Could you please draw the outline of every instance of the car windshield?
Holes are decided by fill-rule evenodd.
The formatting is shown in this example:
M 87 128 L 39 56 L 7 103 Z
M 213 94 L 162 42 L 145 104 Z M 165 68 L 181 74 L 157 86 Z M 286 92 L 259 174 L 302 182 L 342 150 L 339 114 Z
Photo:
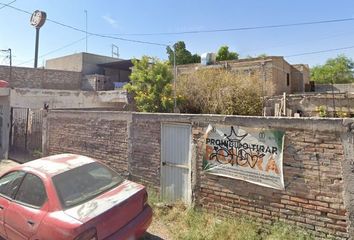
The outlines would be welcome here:
M 67 171 L 57 175 L 53 177 L 53 182 L 55 186 L 57 193 L 62 204 L 65 209 L 82 203 L 87 201 L 108 190 L 120 184 L 124 180 L 121 176 L 112 170 L 102 164 L 97 162 L 93 162 Z

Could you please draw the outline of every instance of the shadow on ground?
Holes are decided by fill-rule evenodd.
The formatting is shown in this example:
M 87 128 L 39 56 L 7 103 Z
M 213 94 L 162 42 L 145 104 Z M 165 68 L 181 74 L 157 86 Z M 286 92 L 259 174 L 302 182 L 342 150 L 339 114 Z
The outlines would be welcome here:
M 148 233 L 146 233 L 143 237 L 138 240 L 164 240 L 164 239 L 158 236 Z

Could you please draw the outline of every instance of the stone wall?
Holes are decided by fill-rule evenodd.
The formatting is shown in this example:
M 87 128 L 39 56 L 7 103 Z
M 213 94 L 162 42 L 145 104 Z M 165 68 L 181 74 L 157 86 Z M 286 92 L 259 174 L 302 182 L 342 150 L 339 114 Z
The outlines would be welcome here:
M 11 88 L 26 88 L 49 89 L 74 90 L 80 90 L 81 84 L 81 73 L 77 72 L 56 70 L 41 69 L 39 68 L 36 69 L 32 68 L 16 67 L 12 67 L 11 78 L 10 80 L 10 68 L 7 66 L 0 66 L 0 79 L 3 80 L 8 81 Z
M 152 114 L 137 113 L 49 111 L 45 126 L 45 141 L 44 149 L 47 154 L 70 152 L 83 154 L 95 157 L 104 161 L 120 172 L 129 175 L 131 179 L 141 182 L 149 186 L 160 190 L 160 173 L 161 123 L 191 124 L 192 128 L 192 189 L 194 203 L 211 212 L 228 216 L 243 214 L 254 217 L 260 221 L 267 223 L 277 220 L 300 226 L 312 231 L 317 237 L 347 239 L 354 233 L 351 223 L 354 218 L 354 207 L 351 203 L 354 199 L 351 182 L 354 177 L 354 173 L 343 166 L 352 166 L 352 161 L 354 124 L 352 120 L 332 119 L 253 117 L 210 115 Z M 209 124 L 218 124 L 258 128 L 277 129 L 285 131 L 285 138 L 283 163 L 285 190 L 277 190 L 260 186 L 239 180 L 207 174 L 202 169 L 202 162 L 205 149 L 205 139 L 204 135 Z

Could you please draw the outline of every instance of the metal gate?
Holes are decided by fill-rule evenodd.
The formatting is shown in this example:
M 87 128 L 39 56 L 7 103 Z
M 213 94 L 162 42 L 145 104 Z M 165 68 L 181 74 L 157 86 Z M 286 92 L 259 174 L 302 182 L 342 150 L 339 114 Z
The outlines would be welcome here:
M 11 108 L 11 122 L 9 146 L 9 158 L 22 162 L 34 159 L 40 153 L 42 145 L 42 110 L 37 109 L 21 108 Z
M 171 202 L 180 200 L 188 204 L 191 202 L 191 156 L 190 152 L 191 140 L 191 125 L 173 124 L 162 124 L 161 139 L 161 195 L 164 201 Z

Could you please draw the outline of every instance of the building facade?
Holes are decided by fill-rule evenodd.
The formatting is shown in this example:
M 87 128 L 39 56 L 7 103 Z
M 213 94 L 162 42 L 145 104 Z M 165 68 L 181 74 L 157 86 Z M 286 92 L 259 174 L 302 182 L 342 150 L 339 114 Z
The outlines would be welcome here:
M 189 74 L 201 69 L 216 68 L 228 70 L 233 72 L 236 74 L 247 77 L 252 76 L 259 79 L 260 84 L 263 84 L 265 95 L 271 96 L 278 95 L 285 93 L 305 92 L 305 84 L 309 84 L 309 69 L 308 65 L 304 64 L 290 65 L 283 57 L 277 56 L 267 56 L 269 57 L 236 60 L 228 61 L 221 61 L 211 65 L 191 64 L 177 66 L 177 75 Z

